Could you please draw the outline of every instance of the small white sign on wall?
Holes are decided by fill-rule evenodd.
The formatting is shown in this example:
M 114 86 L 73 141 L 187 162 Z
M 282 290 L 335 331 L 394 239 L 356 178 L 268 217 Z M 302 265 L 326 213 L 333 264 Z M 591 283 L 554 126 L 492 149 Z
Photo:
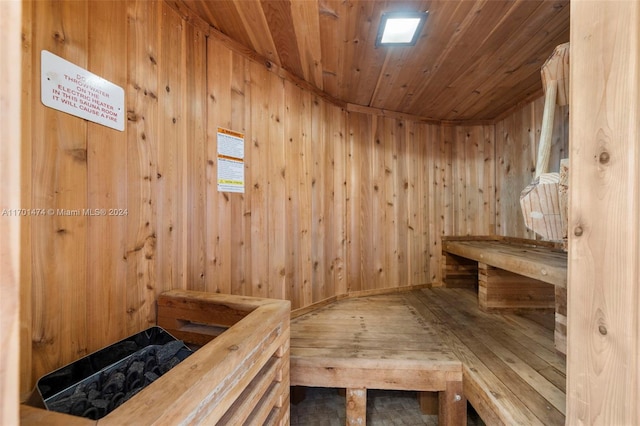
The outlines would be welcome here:
M 218 128 L 217 134 L 218 172 L 218 192 L 227 192 L 244 193 L 244 134 L 223 128 Z
M 99 124 L 124 132 L 126 117 L 126 112 L 124 102 L 124 89 L 46 50 L 41 51 L 41 100 L 44 105 Z

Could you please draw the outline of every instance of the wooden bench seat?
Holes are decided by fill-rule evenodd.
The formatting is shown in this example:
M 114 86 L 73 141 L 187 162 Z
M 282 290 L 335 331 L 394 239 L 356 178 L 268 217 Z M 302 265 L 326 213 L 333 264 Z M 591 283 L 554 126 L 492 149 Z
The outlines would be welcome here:
M 487 425 L 565 425 L 566 364 L 564 358 L 556 353 L 553 344 L 553 315 L 543 312 L 533 312 L 525 316 L 513 313 L 495 313 L 482 311 L 478 308 L 474 293 L 465 289 L 439 289 L 416 291 L 413 305 L 426 320 L 438 324 L 443 338 L 463 364 L 463 387 L 465 396 Z
M 447 287 L 478 287 L 478 304 L 482 310 L 502 309 L 548 309 L 555 312 L 556 322 L 555 345 L 559 352 L 566 354 L 566 297 L 567 275 L 567 254 L 558 244 L 538 241 L 495 236 L 488 237 L 444 237 L 442 246 L 444 261 L 443 281 Z
M 421 390 L 438 390 L 424 385 L 436 383 L 427 376 L 442 377 L 442 373 L 450 374 L 461 368 L 463 401 L 468 400 L 487 425 L 563 425 L 565 420 L 565 360 L 553 348 L 553 315 L 547 312 L 532 312 L 524 314 L 483 312 L 478 308 L 475 293 L 466 289 L 435 288 L 388 295 L 342 300 L 291 320 L 291 384 L 306 386 L 352 388 L 347 394 L 347 411 L 364 410 L 363 394 L 356 395 L 353 391 L 367 388 Z M 446 418 L 452 412 L 440 411 L 440 424 L 456 424 L 459 420 Z M 441 393 L 441 402 L 447 403 L 446 393 Z M 455 388 L 459 384 L 455 380 L 449 383 Z M 450 393 L 454 400 L 458 391 Z M 404 372 L 412 371 L 413 377 Z
M 401 295 L 385 295 L 342 300 L 292 319 L 291 338 L 291 385 L 296 386 L 342 388 L 346 389 L 347 424 L 366 424 L 366 389 L 405 390 L 439 392 L 440 425 L 466 425 L 466 405 L 462 391 L 462 364 L 440 337 L 432 324 L 423 320 Z
M 496 236 L 481 236 L 479 237 L 443 237 L 443 253 L 456 255 L 524 276 L 557 286 L 567 288 L 567 254 L 558 244 L 540 241 Z

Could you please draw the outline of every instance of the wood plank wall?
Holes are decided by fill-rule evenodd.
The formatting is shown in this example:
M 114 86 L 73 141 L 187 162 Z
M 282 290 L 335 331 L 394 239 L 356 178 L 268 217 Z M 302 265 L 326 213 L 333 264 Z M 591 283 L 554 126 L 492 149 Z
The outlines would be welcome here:
M 51 209 L 126 209 L 126 216 L 67 216 L 60 213 L 28 218 L 22 221 L 22 291 L 21 390 L 28 391 L 40 376 L 97 349 L 155 323 L 155 297 L 167 288 L 186 287 L 188 233 L 190 209 L 204 194 L 187 190 L 205 164 L 187 167 L 188 154 L 206 161 L 197 149 L 204 150 L 206 138 L 205 71 L 206 39 L 200 31 L 185 23 L 164 2 L 118 2 L 40 1 L 24 2 L 23 25 L 23 170 L 23 207 Z M 44 48 L 125 88 L 128 117 L 126 132 L 118 132 L 45 107 L 40 102 L 40 53 Z
M 440 146 L 440 163 L 437 173 L 443 192 L 443 235 L 497 235 L 536 239 L 535 233 L 526 229 L 519 206 L 520 192 L 533 180 L 545 99 L 540 98 L 514 111 L 494 124 L 458 125 L 443 125 Z M 552 144 L 552 153 L 549 166 L 549 171 L 559 171 L 560 159 L 568 157 L 568 132 L 569 106 L 556 106 Z
M 289 299 L 295 309 L 347 292 L 387 289 L 440 282 L 441 236 L 514 232 L 512 236 L 527 236 L 521 230 L 503 225 L 519 218 L 517 177 L 520 161 L 504 172 L 501 158 L 494 154 L 504 148 L 524 163 L 535 157 L 534 138 L 522 136 L 522 129 L 538 129 L 540 100 L 496 124 L 443 125 L 367 110 L 347 110 L 304 88 L 225 44 L 222 37 L 207 37 L 201 26 L 190 24 L 163 1 L 94 2 L 45 0 L 25 3 L 23 23 L 23 207 L 63 209 L 127 208 L 125 217 L 97 217 L 53 215 L 22 220 L 22 291 L 21 390 L 30 391 L 37 378 L 65 364 L 155 323 L 155 299 L 164 290 L 178 288 Z M 40 51 L 45 48 L 125 88 L 128 117 L 126 132 L 118 132 L 44 107 L 39 101 Z M 218 126 L 245 133 L 245 194 L 217 192 L 216 134 Z
M 440 242 L 440 229 L 430 217 L 436 209 L 431 189 L 434 184 L 435 167 L 439 137 L 439 125 L 362 113 L 352 112 L 348 116 L 349 136 L 348 151 L 347 204 L 348 228 L 347 235 L 348 255 L 347 288 L 348 292 L 425 284 L 434 282 L 439 271 L 435 266 L 440 256 L 430 249 Z
M 542 117 L 544 109 L 544 98 L 539 98 L 497 122 L 495 126 L 496 138 L 496 147 L 495 168 L 496 172 L 495 202 L 496 206 L 495 231 L 497 235 L 536 239 L 535 233 L 526 229 L 519 207 L 519 197 L 522 190 L 533 181 L 535 173 L 535 165 L 542 123 Z M 568 127 L 569 113 L 569 106 L 556 106 L 554 117 L 554 126 L 551 155 L 549 162 L 549 172 L 558 172 L 561 158 L 568 158 L 569 136 Z
M 21 218 L 12 210 L 20 208 L 21 183 L 20 178 L 20 158 L 22 154 L 20 148 L 20 94 L 21 75 L 19 66 L 20 58 L 20 26 L 22 9 L 19 1 L 0 2 L 0 26 L 3 30 L 4 35 L 0 41 L 0 57 L 4 59 L 0 64 L 0 112 L 0 127 L 3 133 L 0 149 L 0 209 L 0 233 L 3 237 L 0 243 L 0 312 L 0 346 L 4 350 L 0 363 L 0 424 L 7 425 L 18 424 L 20 357 L 19 344 L 20 317 L 19 312 L 20 248 L 20 232 Z M 4 209 L 10 209 L 9 214 Z
M 442 126 L 442 134 L 441 153 L 444 161 L 441 171 L 441 179 L 443 188 L 445 192 L 444 209 L 444 235 L 490 235 L 495 233 L 495 187 L 496 183 L 495 174 L 495 149 L 496 141 L 494 125 L 459 125 L 457 126 Z
M 568 295 L 567 424 L 640 425 L 640 309 L 640 224 L 639 220 L 640 200 L 640 2 L 609 2 L 575 1 L 571 3 L 572 92 L 570 201 L 571 205 L 569 224 L 570 245 Z

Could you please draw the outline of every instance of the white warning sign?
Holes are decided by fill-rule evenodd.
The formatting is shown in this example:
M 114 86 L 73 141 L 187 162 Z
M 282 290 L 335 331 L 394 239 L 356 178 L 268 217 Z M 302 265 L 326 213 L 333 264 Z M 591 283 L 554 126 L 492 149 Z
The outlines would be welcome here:
M 44 105 L 99 124 L 124 132 L 126 117 L 126 112 L 124 102 L 124 89 L 46 50 L 41 51 L 41 100 Z
M 217 137 L 218 165 L 218 192 L 227 192 L 244 193 L 244 134 L 223 128 L 218 128 Z

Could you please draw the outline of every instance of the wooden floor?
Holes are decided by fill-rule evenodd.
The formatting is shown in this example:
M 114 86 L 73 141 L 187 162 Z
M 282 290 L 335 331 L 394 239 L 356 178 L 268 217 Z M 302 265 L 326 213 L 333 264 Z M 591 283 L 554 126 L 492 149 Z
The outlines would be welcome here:
M 376 296 L 342 300 L 293 319 L 291 323 L 291 383 L 296 383 L 302 379 L 294 376 L 302 373 L 295 365 L 325 364 L 329 358 L 340 359 L 341 367 L 358 369 L 364 364 L 409 362 L 431 358 L 452 363 L 458 360 L 462 366 L 464 392 L 469 401 L 487 424 L 562 425 L 565 417 L 565 360 L 555 352 L 553 344 L 553 314 L 537 313 L 525 315 L 484 313 L 477 308 L 477 294 L 469 290 L 437 288 L 390 295 Z M 324 376 L 304 377 L 307 386 L 336 387 L 335 382 L 323 384 Z M 389 389 L 394 389 L 394 377 L 388 377 Z

